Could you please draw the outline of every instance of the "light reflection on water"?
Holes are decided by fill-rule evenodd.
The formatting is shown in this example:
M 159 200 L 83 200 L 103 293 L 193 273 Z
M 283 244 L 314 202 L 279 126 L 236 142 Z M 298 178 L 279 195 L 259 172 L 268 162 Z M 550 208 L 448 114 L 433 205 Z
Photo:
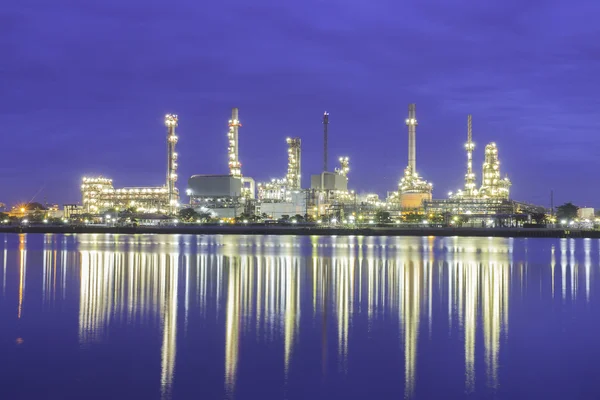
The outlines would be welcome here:
M 364 325 L 368 332 L 393 332 L 398 342 L 386 343 L 391 353 L 396 353 L 404 360 L 394 373 L 404 381 L 398 397 L 413 398 L 427 381 L 418 377 L 423 370 L 419 355 L 423 348 L 432 345 L 440 331 L 462 342 L 463 393 L 498 389 L 502 382 L 501 353 L 509 335 L 511 304 L 523 302 L 527 291 L 539 291 L 541 298 L 559 295 L 562 302 L 590 301 L 594 265 L 598 266 L 598 242 L 567 239 L 537 242 L 536 255 L 529 254 L 532 241 L 497 238 L 328 237 L 258 236 L 149 236 L 106 235 L 46 236 L 7 235 L 4 239 L 2 274 L 3 301 L 7 295 L 7 287 L 18 285 L 16 319 L 27 318 L 29 295 L 40 290 L 43 310 L 54 308 L 58 302 L 72 301 L 69 292 L 78 294 L 78 339 L 82 352 L 94 345 L 111 342 L 111 333 L 120 326 L 159 327 L 161 337 L 159 382 L 161 399 L 187 398 L 189 388 L 176 389 L 178 374 L 190 374 L 177 346 L 223 331 L 222 361 L 208 360 L 215 368 L 222 364 L 221 391 L 226 398 L 251 398 L 238 384 L 244 373 L 244 354 L 256 343 L 268 344 L 266 351 L 281 355 L 278 368 L 283 371 L 283 380 L 273 377 L 272 386 L 287 386 L 298 366 L 313 359 L 297 351 L 302 341 L 317 339 L 320 365 L 312 365 L 322 376 L 351 374 L 354 366 L 351 356 L 365 346 Z M 210 327 L 198 332 L 198 319 Z M 370 360 L 373 370 L 378 368 L 377 360 Z M 42 283 L 36 286 L 27 285 L 28 280 Z M 27 250 L 32 241 L 35 249 Z

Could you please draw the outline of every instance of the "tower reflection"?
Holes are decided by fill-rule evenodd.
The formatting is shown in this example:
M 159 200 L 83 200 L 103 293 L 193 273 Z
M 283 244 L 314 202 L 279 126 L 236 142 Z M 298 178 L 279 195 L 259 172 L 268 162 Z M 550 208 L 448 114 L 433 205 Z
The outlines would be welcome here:
M 26 234 L 19 234 L 19 290 L 18 313 L 18 318 L 20 319 L 22 315 L 23 304 L 25 292 L 26 286 L 25 288 L 27 273 L 27 265 Z
M 301 361 L 298 352 L 301 335 L 315 336 L 318 344 L 306 351 L 314 351 L 320 363 L 313 366 L 327 380 L 332 366 L 345 373 L 355 365 L 350 355 L 360 352 L 361 336 L 377 329 L 398 334 L 397 347 L 389 350 L 402 358 L 405 398 L 415 397 L 427 360 L 419 358 L 421 349 L 434 339 L 432 327 L 460 340 L 464 350 L 465 387 L 468 392 L 474 391 L 477 384 L 498 387 L 501 375 L 499 365 L 502 337 L 508 334 L 510 300 L 521 295 L 528 280 L 526 263 L 513 263 L 514 243 L 513 239 L 329 237 L 308 238 L 224 236 L 143 238 L 123 236 L 108 240 L 103 236 L 79 235 L 77 253 L 67 249 L 63 238 L 47 236 L 44 240 L 40 261 L 27 252 L 27 237 L 21 234 L 14 259 L 16 268 L 11 272 L 7 265 L 7 253 L 4 247 L 3 286 L 14 277 L 14 288 L 18 286 L 18 318 L 26 317 L 26 276 L 42 271 L 41 289 L 44 306 L 60 299 L 75 272 L 79 281 L 79 341 L 83 347 L 110 340 L 110 332 L 118 325 L 155 326 L 161 330 L 161 363 L 160 382 L 163 398 L 170 398 L 175 381 L 178 342 L 198 340 L 198 335 L 186 335 L 198 318 L 214 318 L 224 329 L 219 331 L 221 368 L 225 394 L 235 398 L 239 377 L 245 370 L 244 348 L 254 342 L 278 346 L 286 383 Z M 555 284 L 557 301 L 580 298 L 589 301 L 597 253 L 593 253 L 593 242 L 565 239 L 548 248 L 552 280 L 548 296 L 554 296 Z M 581 271 L 574 254 L 578 245 L 583 252 Z M 34 290 L 35 280 L 30 279 L 27 290 Z M 38 263 L 39 269 L 28 267 L 32 262 Z
M 163 329 L 161 356 L 161 390 L 164 398 L 169 398 L 174 377 L 176 353 L 178 284 L 178 256 L 174 254 L 163 254 L 131 253 L 88 250 L 81 250 L 79 326 L 79 340 L 82 345 L 88 345 L 106 340 L 112 324 L 116 322 L 128 324 L 146 324 L 154 322 L 158 318 Z

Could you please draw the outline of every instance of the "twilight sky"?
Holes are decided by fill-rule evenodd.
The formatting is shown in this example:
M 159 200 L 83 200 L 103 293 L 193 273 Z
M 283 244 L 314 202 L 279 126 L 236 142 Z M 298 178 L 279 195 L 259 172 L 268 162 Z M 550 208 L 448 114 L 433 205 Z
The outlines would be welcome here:
M 600 207 L 598 177 L 600 166 L 600 4 L 595 0 L 515 0 L 493 1 L 459 0 L 345 0 L 257 1 L 131 0 L 10 0 L 3 3 L 0 12 L 0 116 L 3 150 L 0 166 L 0 201 L 9 205 L 34 198 L 62 204 L 80 201 L 79 186 L 82 175 L 102 174 L 112 178 L 116 187 L 162 185 L 165 179 L 166 136 L 163 119 L 166 112 L 179 114 L 179 190 L 184 194 L 188 177 L 193 174 L 227 173 L 226 134 L 231 107 L 240 108 L 240 156 L 243 174 L 261 181 L 286 174 L 286 136 L 299 136 L 303 142 L 303 185 L 308 186 L 310 174 L 320 172 L 322 161 L 322 113 L 329 111 L 330 161 L 345 154 L 351 158 L 350 188 L 384 194 L 395 189 L 407 161 L 407 132 L 404 121 L 409 103 L 417 103 L 417 170 L 434 185 L 435 199 L 462 186 L 465 168 L 466 115 L 472 113 L 476 149 L 473 164 L 480 179 L 484 145 L 495 140 L 499 148 L 501 171 L 513 180 L 512 198 L 548 205 L 550 188 L 555 190 L 555 202 L 572 201 L 581 206 Z

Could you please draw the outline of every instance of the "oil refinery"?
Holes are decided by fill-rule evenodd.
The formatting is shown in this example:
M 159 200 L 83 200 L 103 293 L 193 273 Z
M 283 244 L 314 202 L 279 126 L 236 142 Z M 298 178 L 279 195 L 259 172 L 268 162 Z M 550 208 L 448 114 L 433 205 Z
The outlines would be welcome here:
M 82 211 L 91 214 L 96 214 L 108 209 L 122 210 L 131 208 L 144 213 L 175 214 L 179 209 L 179 193 L 176 187 L 177 177 L 177 162 L 178 156 L 175 149 L 178 139 L 175 130 L 178 124 L 178 115 L 168 114 L 165 117 L 165 125 L 167 129 L 166 141 L 167 145 L 167 157 L 166 180 L 165 185 L 156 187 L 132 187 L 115 189 L 111 179 L 102 176 L 88 177 L 83 177 L 81 186 L 82 204 Z
M 133 208 L 139 212 L 175 215 L 183 208 L 189 208 L 217 220 L 233 219 L 252 216 L 264 220 L 279 220 L 294 216 L 307 220 L 344 223 L 374 220 L 382 212 L 386 213 L 385 222 L 394 223 L 428 220 L 434 215 L 443 217 L 445 224 L 451 225 L 468 220 L 483 226 L 507 225 L 516 214 L 526 212 L 539 212 L 542 208 L 510 200 L 511 180 L 501 175 L 499 150 L 495 142 L 485 145 L 480 185 L 474 172 L 473 159 L 474 150 L 472 115 L 467 116 L 466 167 L 463 188 L 449 194 L 447 198 L 433 199 L 433 185 L 422 177 L 417 167 L 416 129 L 418 125 L 415 104 L 409 104 L 406 124 L 408 133 L 407 164 L 400 176 L 397 188 L 389 192 L 386 200 L 380 200 L 378 194 L 368 193 L 360 194 L 349 188 L 350 160 L 348 156 L 338 157 L 339 165 L 330 172 L 328 163 L 330 114 L 325 111 L 322 117 L 323 137 L 323 162 L 321 172 L 310 174 L 310 187 L 302 188 L 302 145 L 302 137 L 282 138 L 282 151 L 286 151 L 287 167 L 281 165 L 280 175 L 255 185 L 254 178 L 243 175 L 239 137 L 242 125 L 239 116 L 239 108 L 233 108 L 227 123 L 226 140 L 223 153 L 226 160 L 217 174 L 194 174 L 187 181 L 186 194 L 190 201 L 180 205 L 177 183 L 178 157 L 175 149 L 178 139 L 175 131 L 178 125 L 178 116 L 169 114 L 165 117 L 167 152 L 166 182 L 162 187 L 132 187 L 115 189 L 111 179 L 102 176 L 84 177 L 81 187 L 83 213 L 98 214 L 107 209 L 122 209 Z
M 432 184 L 422 179 L 417 172 L 416 165 L 416 128 L 417 124 L 416 113 L 416 108 L 415 104 L 410 104 L 408 116 L 406 120 L 406 124 L 408 128 L 408 164 L 400 181 L 399 186 L 399 191 L 398 196 L 401 209 L 405 210 L 410 209 L 420 209 L 425 201 L 430 201 L 432 196 Z

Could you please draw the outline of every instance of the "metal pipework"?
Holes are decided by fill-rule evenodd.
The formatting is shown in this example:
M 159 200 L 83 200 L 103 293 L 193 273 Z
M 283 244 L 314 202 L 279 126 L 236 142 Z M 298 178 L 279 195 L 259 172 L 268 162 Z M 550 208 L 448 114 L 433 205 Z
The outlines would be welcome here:
M 165 125 L 167 128 L 167 176 L 168 208 L 170 213 L 173 214 L 177 211 L 178 195 L 175 185 L 177 178 L 177 154 L 175 151 L 175 146 L 178 140 L 175 129 L 178 125 L 178 119 L 177 115 L 171 114 L 167 114 L 165 117 Z
M 406 124 L 408 127 L 408 166 L 413 174 L 416 172 L 416 128 L 417 124 L 416 115 L 416 109 L 415 104 L 409 104 L 409 110 L 408 117 L 406 120 Z
M 238 143 L 238 129 L 242 126 L 239 120 L 239 115 L 238 108 L 233 108 L 231 118 L 228 125 L 229 126 L 228 137 L 228 164 L 230 171 L 230 175 L 237 177 L 241 177 L 241 164 L 239 160 Z

